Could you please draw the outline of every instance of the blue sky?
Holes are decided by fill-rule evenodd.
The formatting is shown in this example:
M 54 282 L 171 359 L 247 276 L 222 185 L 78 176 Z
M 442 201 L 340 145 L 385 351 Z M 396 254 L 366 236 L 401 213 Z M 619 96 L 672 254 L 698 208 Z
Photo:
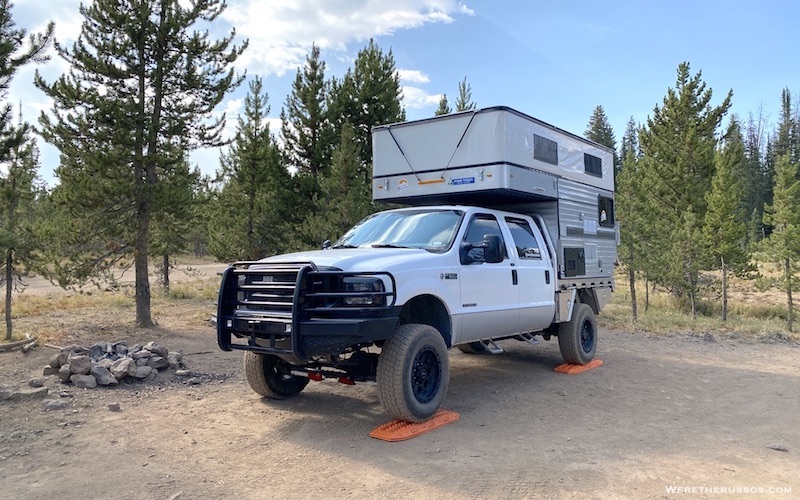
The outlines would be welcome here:
M 744 118 L 761 107 L 772 123 L 777 119 L 781 89 L 788 87 L 796 97 L 800 94 L 800 40 L 795 29 L 800 16 L 800 2 L 785 0 L 744 1 L 678 0 L 669 2 L 605 1 L 392 0 L 228 0 L 229 8 L 215 28 L 224 32 L 235 26 L 240 36 L 250 38 L 250 48 L 238 65 L 250 75 L 261 74 L 269 92 L 275 131 L 279 128 L 278 116 L 297 68 L 314 42 L 321 46 L 329 75 L 341 76 L 371 36 L 385 50 L 392 49 L 404 87 L 406 112 L 409 120 L 431 116 L 442 92 L 454 103 L 458 82 L 466 76 L 478 107 L 507 105 L 568 130 L 582 135 L 594 106 L 603 105 L 619 142 L 630 116 L 642 123 L 674 84 L 677 64 L 689 60 L 694 72 L 702 70 L 704 80 L 714 91 L 713 103 L 718 104 L 730 88 L 734 91 L 732 111 Z M 80 31 L 79 0 L 17 0 L 12 12 L 19 27 L 39 32 L 48 19 L 56 22 L 57 39 L 68 46 Z M 32 85 L 33 67 L 19 72 L 8 96 L 9 102 L 23 104 L 24 119 L 34 122 L 50 105 L 45 95 Z M 51 185 L 57 181 L 52 172 L 58 163 L 58 151 L 43 143 L 41 177 Z M 206 174 L 218 169 L 219 150 L 201 150 L 191 156 Z M 221 105 L 232 126 L 247 89 L 246 83 Z M 56 57 L 38 70 L 51 82 L 69 68 Z

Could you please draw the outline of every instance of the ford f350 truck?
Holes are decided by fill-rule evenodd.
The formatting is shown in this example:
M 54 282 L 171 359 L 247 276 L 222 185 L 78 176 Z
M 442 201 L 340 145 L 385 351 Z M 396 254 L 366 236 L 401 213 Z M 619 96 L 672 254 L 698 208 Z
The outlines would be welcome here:
M 272 256 L 255 262 L 235 262 L 223 272 L 217 311 L 217 342 L 223 350 L 243 350 L 246 380 L 255 392 L 267 398 L 286 398 L 302 391 L 310 381 L 332 378 L 346 384 L 374 383 L 386 413 L 397 419 L 418 423 L 432 417 L 443 404 L 449 381 L 448 348 L 455 347 L 470 354 L 503 352 L 499 341 L 515 340 L 533 343 L 556 336 L 562 356 L 567 363 L 586 364 L 595 356 L 598 334 L 595 317 L 611 297 L 618 233 L 614 212 L 613 151 L 507 107 L 492 107 L 417 121 L 380 126 L 373 129 L 373 200 L 399 203 L 408 207 L 371 214 L 332 244 L 320 250 Z

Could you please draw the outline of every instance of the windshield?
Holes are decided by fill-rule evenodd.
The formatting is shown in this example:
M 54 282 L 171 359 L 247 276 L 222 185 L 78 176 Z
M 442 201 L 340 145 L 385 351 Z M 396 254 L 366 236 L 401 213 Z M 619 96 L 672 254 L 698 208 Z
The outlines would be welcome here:
M 450 248 L 463 215 L 463 211 L 453 210 L 441 210 L 422 209 L 408 211 L 386 212 L 374 214 L 361 221 L 343 236 L 332 248 L 372 247 L 413 248 L 423 249 L 433 252 L 445 252 Z

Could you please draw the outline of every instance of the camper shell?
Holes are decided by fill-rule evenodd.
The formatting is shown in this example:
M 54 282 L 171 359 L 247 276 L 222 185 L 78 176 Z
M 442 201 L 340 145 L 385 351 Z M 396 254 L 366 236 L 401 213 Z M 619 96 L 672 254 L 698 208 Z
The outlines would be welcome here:
M 541 217 L 544 224 L 541 228 L 554 244 L 558 283 L 557 290 L 590 289 L 599 309 L 610 299 L 619 233 L 614 211 L 614 157 L 613 150 L 510 108 L 497 106 L 415 121 L 375 127 L 373 131 L 373 199 L 415 206 L 451 204 L 475 205 Z

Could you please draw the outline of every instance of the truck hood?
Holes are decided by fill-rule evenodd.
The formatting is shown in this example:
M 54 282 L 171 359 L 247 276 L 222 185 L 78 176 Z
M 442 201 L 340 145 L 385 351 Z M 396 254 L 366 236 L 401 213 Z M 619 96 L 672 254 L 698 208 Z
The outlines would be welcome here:
M 443 254 L 434 254 L 422 249 L 365 248 L 320 250 L 277 255 L 263 259 L 259 262 L 269 263 L 312 262 L 318 267 L 334 267 L 344 271 L 364 272 L 375 271 L 390 271 L 392 266 L 409 267 L 408 263 L 415 262 L 417 267 L 422 267 L 428 261 L 440 260 Z

